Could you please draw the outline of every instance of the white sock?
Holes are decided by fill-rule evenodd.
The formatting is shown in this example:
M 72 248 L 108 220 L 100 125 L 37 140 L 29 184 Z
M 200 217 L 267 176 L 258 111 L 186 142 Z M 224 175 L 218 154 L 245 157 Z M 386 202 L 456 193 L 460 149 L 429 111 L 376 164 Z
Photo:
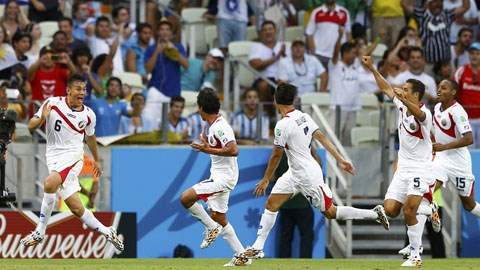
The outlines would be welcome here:
M 40 213 L 39 222 L 37 225 L 36 230 L 41 234 L 45 234 L 49 219 L 53 210 L 54 205 L 56 198 L 56 194 L 54 193 L 44 193 L 44 196 L 42 201 Z
M 272 212 L 266 209 L 265 209 L 263 214 L 262 215 L 258 231 L 257 232 L 257 238 L 255 242 L 252 246 L 253 248 L 258 249 L 263 249 L 264 245 L 269 233 L 273 227 L 275 223 L 278 212 Z
M 480 217 L 480 205 L 477 201 L 475 207 L 469 212 L 471 213 L 478 217 Z
M 91 211 L 85 208 L 84 214 L 79 218 L 89 227 L 99 232 L 104 235 L 106 235 L 110 233 L 110 230 L 106 227 L 95 217 Z
M 196 202 L 191 206 L 191 207 L 187 209 L 192 215 L 194 217 L 197 219 L 209 229 L 214 229 L 217 225 L 217 224 L 208 214 L 204 208 L 200 203 Z
M 420 239 L 422 236 L 422 231 L 420 231 L 421 227 L 420 223 L 417 222 L 417 224 L 409 226 L 407 226 L 407 234 L 409 239 L 411 256 L 419 256 Z
M 243 246 L 239 240 L 232 225 L 229 223 L 225 226 L 224 226 L 221 233 L 226 242 L 227 242 L 234 252 L 235 253 L 239 253 L 244 251 L 245 250 Z
M 341 220 L 363 219 L 370 220 L 375 220 L 379 217 L 378 216 L 376 212 L 370 209 L 360 209 L 352 207 L 344 206 L 337 206 L 336 219 Z
M 432 208 L 427 204 L 423 204 L 423 203 L 419 205 L 417 212 L 417 214 L 423 215 L 430 216 L 432 215 Z M 418 219 L 418 215 L 417 216 Z
M 419 247 L 423 246 L 422 245 L 422 237 L 424 230 L 425 224 L 428 216 L 422 215 L 417 214 L 417 220 L 420 227 L 419 232 L 420 230 Z

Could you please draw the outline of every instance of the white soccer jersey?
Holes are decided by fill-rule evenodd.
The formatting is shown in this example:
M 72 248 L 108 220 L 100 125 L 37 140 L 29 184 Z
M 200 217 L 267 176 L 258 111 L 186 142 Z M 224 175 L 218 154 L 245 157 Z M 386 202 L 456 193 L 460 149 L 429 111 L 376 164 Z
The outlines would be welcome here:
M 95 129 L 96 117 L 93 111 L 88 107 L 84 105 L 82 111 L 75 111 L 70 108 L 66 97 L 53 97 L 48 99 L 51 110 L 50 114 L 46 121 L 47 147 L 46 151 L 47 163 L 48 163 L 50 159 L 60 158 L 66 155 L 71 156 L 83 155 L 83 144 L 84 134 L 90 136 L 94 134 Z M 39 109 L 35 115 L 35 116 L 40 118 L 45 102 Z
M 294 181 L 301 182 L 299 181 L 315 178 L 322 177 L 321 168 L 311 154 L 310 147 L 312 141 L 313 133 L 319 128 L 318 126 L 309 115 L 298 110 L 293 110 L 286 113 L 286 116 L 283 118 L 276 124 L 275 131 L 274 145 L 278 147 L 284 148 L 288 159 L 289 170 L 291 170 L 294 177 Z
M 211 177 L 215 180 L 223 180 L 227 181 L 228 186 L 233 189 L 237 182 L 238 178 L 238 170 L 237 157 L 229 156 L 231 157 L 224 156 L 210 155 L 211 159 Z M 208 131 L 208 137 L 207 137 L 210 147 L 215 148 L 222 148 L 226 146 L 229 142 L 235 142 L 235 138 L 233 130 L 226 120 L 221 116 L 219 115 L 215 120 L 211 126 Z M 223 179 L 214 179 L 218 177 Z
M 434 131 L 435 141 L 442 144 L 447 144 L 456 140 L 472 130 L 468 120 L 468 115 L 462 106 L 457 102 L 456 102 L 445 110 L 441 112 L 441 103 L 436 104 L 434 111 Z M 436 154 L 436 158 L 449 164 L 455 164 L 467 168 L 471 168 L 471 157 L 467 147 L 461 147 L 438 152 Z
M 399 111 L 398 130 L 399 131 L 400 147 L 398 155 L 398 169 L 414 169 L 418 168 L 427 169 L 427 170 L 431 168 L 432 151 L 432 144 L 430 136 L 430 132 L 432 127 L 432 117 L 430 112 L 423 103 L 420 108 L 426 115 L 424 122 L 420 122 L 412 115 L 407 115 L 408 108 L 396 97 L 392 99 Z

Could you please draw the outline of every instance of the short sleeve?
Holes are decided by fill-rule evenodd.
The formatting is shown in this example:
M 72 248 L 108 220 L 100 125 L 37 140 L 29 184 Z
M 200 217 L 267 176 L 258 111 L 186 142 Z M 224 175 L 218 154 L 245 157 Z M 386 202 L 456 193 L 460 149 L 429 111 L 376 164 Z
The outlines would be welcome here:
M 305 30 L 306 35 L 310 35 L 310 36 L 314 34 L 316 26 L 315 23 L 315 16 L 318 11 L 319 10 L 314 10 L 311 14 L 309 21 Z
M 430 111 L 427 107 L 428 106 L 423 105 L 421 109 L 425 114 L 425 118 L 424 121 L 420 121 L 421 125 L 425 125 L 424 126 L 428 124 L 430 120 L 430 122 L 431 122 L 433 118 L 432 119 L 432 115 Z
M 255 59 L 261 59 L 262 57 L 262 51 L 259 47 L 260 45 L 257 41 L 250 49 L 249 53 L 248 58 L 249 61 Z
M 287 136 L 285 128 L 284 121 L 279 121 L 276 125 L 274 131 L 274 145 L 281 148 L 284 148 L 286 144 L 286 140 Z
M 468 119 L 468 116 L 466 112 L 463 107 L 459 106 L 456 106 L 453 111 L 453 119 L 460 133 L 463 135 L 469 132 L 472 132 L 472 129 Z
M 235 138 L 234 133 L 232 128 L 226 124 L 224 125 L 222 125 L 215 130 L 214 132 L 215 132 L 214 136 L 218 138 L 220 141 L 222 145 L 222 147 L 225 147 L 229 142 L 234 141 L 235 141 Z
M 94 135 L 95 131 L 96 120 L 96 116 L 93 110 L 89 109 L 89 111 L 88 116 L 87 114 L 88 120 L 87 125 L 85 129 L 87 137 L 88 136 L 90 136 Z
M 394 96 L 392 100 L 392 101 L 396 106 L 398 109 L 402 108 L 404 106 L 402 102 L 395 96 Z
M 183 56 L 187 58 L 188 58 L 188 57 L 184 48 L 183 45 L 179 44 L 175 44 L 175 45 L 182 56 Z
M 47 100 L 48 102 L 49 100 L 49 105 L 52 106 L 53 99 L 52 98 L 48 98 L 48 99 L 44 101 L 38 110 L 34 115 L 34 117 L 41 118 L 41 113 L 42 115 L 43 108 Z

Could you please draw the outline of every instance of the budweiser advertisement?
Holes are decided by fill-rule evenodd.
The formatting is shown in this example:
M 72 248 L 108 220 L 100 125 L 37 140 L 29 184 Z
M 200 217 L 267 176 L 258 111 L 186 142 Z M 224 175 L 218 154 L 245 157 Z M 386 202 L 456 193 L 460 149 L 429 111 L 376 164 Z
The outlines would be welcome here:
M 36 246 L 26 247 L 20 244 L 20 240 L 34 230 L 38 221 L 38 213 L 30 211 L 0 211 L 0 258 L 136 258 L 137 254 L 137 244 L 136 213 L 108 212 L 98 212 L 94 214 L 100 222 L 107 226 L 114 226 L 117 230 L 119 237 L 123 239 L 125 247 L 124 251 L 120 253 L 100 233 L 89 228 L 71 213 L 53 213 L 50 219 L 45 238 L 43 242 Z

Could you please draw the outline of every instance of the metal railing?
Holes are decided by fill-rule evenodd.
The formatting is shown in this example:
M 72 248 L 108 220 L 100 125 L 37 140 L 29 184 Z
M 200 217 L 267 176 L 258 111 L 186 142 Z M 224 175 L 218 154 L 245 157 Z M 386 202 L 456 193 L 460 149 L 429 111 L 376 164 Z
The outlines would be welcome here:
M 336 205 L 341 206 L 352 206 L 352 179 L 350 175 L 344 173 L 340 170 L 334 157 L 327 152 L 326 154 L 329 178 L 327 176 L 328 183 L 331 188 Z M 331 254 L 335 257 L 343 257 L 348 258 L 352 257 L 352 220 L 346 220 L 346 227 L 345 232 L 336 219 L 331 219 L 326 221 L 327 227 L 327 237 L 326 241 L 327 247 L 331 250 L 340 250 L 340 254 Z M 335 134 L 330 125 L 317 104 L 311 104 L 312 111 L 312 117 L 324 128 L 326 135 L 345 159 L 350 160 L 349 156 Z M 345 191 L 345 196 L 342 197 L 336 190 L 337 185 Z

